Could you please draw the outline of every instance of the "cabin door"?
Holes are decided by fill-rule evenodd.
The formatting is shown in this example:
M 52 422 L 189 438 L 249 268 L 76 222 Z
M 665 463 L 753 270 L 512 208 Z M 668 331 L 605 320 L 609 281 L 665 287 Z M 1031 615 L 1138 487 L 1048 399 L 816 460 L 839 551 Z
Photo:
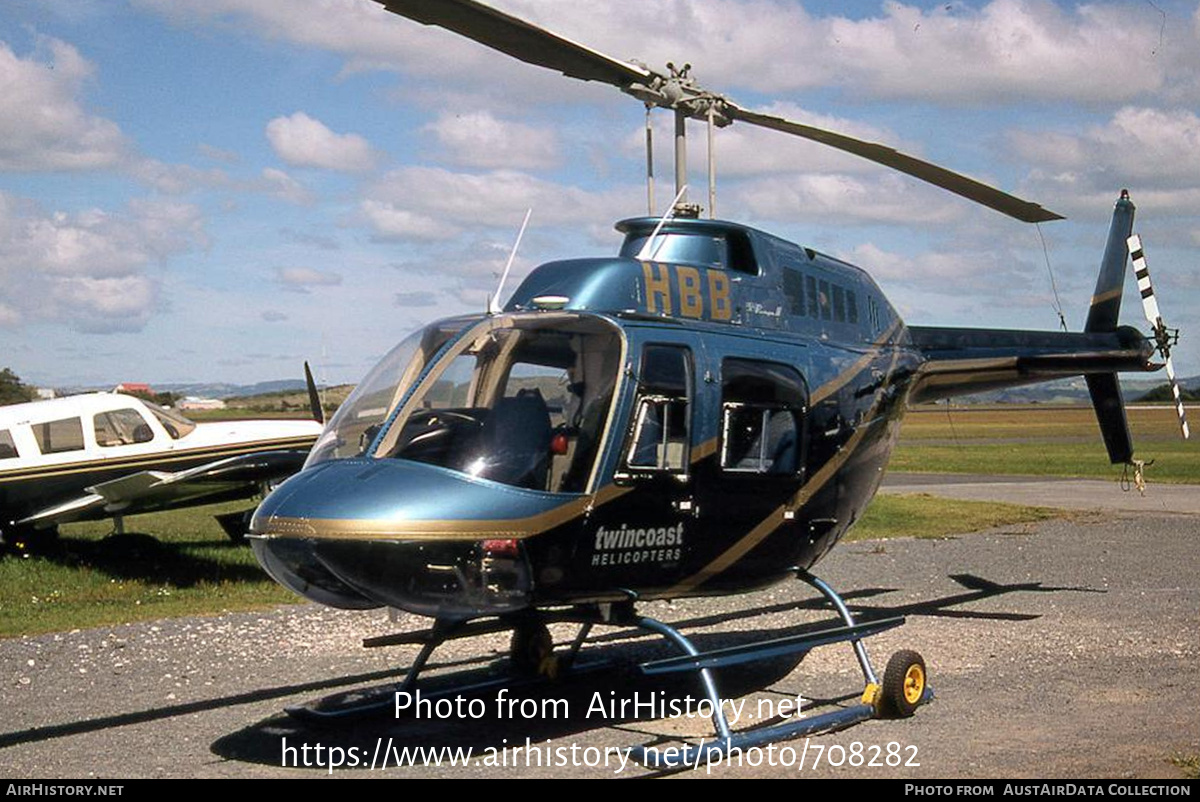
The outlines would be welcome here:
M 671 583 L 681 569 L 694 520 L 693 429 L 696 366 L 693 351 L 687 345 L 650 343 L 643 346 L 636 369 L 636 392 L 613 481 L 622 492 L 619 498 L 598 507 L 589 518 L 585 560 L 591 570 L 610 573 L 613 587 L 653 587 Z

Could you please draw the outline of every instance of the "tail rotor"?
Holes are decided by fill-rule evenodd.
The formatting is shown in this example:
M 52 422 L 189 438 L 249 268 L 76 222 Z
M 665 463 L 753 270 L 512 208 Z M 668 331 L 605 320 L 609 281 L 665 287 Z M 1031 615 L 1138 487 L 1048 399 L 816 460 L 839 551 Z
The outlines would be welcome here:
M 1167 327 L 1161 315 L 1153 289 L 1140 236 L 1134 233 L 1127 240 L 1128 249 L 1131 257 L 1146 317 L 1152 327 L 1154 344 L 1158 352 L 1165 362 L 1166 370 L 1183 437 L 1189 439 L 1190 431 L 1171 355 L 1171 349 L 1178 342 L 1179 330 Z

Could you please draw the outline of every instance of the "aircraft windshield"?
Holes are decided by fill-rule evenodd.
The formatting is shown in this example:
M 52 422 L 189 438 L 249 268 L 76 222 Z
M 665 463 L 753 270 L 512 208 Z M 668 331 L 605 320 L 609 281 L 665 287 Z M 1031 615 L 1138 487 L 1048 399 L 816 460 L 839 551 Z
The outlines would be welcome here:
M 386 355 L 357 386 L 331 419 L 310 453 L 305 467 L 331 459 L 339 459 L 363 455 L 374 440 L 385 421 L 436 353 L 450 340 L 478 318 L 460 318 L 440 322 L 412 333 Z
M 616 326 L 597 318 L 542 313 L 488 319 L 460 339 L 423 378 L 415 393 L 403 405 L 373 455 L 380 458 L 399 458 L 432 464 L 517 487 L 554 492 L 584 492 L 588 486 L 608 417 L 622 360 L 623 340 Z
M 196 424 L 173 409 L 167 409 L 149 402 L 145 402 L 147 407 L 155 416 L 173 439 L 178 439 L 188 434 L 196 428 Z

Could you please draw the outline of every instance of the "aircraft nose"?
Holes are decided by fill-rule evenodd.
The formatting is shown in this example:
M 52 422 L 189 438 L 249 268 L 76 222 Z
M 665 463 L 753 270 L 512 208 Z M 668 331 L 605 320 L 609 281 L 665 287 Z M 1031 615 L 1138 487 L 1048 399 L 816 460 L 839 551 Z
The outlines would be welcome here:
M 309 599 L 340 607 L 357 608 L 388 605 L 439 618 L 508 612 L 528 605 L 532 586 L 523 540 L 571 519 L 576 505 L 582 509 L 581 497 L 513 488 L 430 465 L 402 460 L 355 459 L 322 463 L 295 475 L 273 492 L 257 510 L 249 528 L 258 561 L 279 582 Z

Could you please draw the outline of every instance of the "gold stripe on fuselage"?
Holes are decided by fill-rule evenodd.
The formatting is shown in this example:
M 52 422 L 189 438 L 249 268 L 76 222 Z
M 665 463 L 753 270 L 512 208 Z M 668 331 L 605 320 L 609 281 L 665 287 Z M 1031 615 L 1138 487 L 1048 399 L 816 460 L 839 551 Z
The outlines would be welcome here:
M 818 403 L 839 390 L 864 369 L 875 359 L 879 356 L 880 349 L 887 344 L 901 324 L 900 320 L 896 319 L 891 326 L 872 343 L 871 348 L 845 370 L 841 371 L 835 378 L 817 388 L 810 396 L 810 406 L 814 406 Z

